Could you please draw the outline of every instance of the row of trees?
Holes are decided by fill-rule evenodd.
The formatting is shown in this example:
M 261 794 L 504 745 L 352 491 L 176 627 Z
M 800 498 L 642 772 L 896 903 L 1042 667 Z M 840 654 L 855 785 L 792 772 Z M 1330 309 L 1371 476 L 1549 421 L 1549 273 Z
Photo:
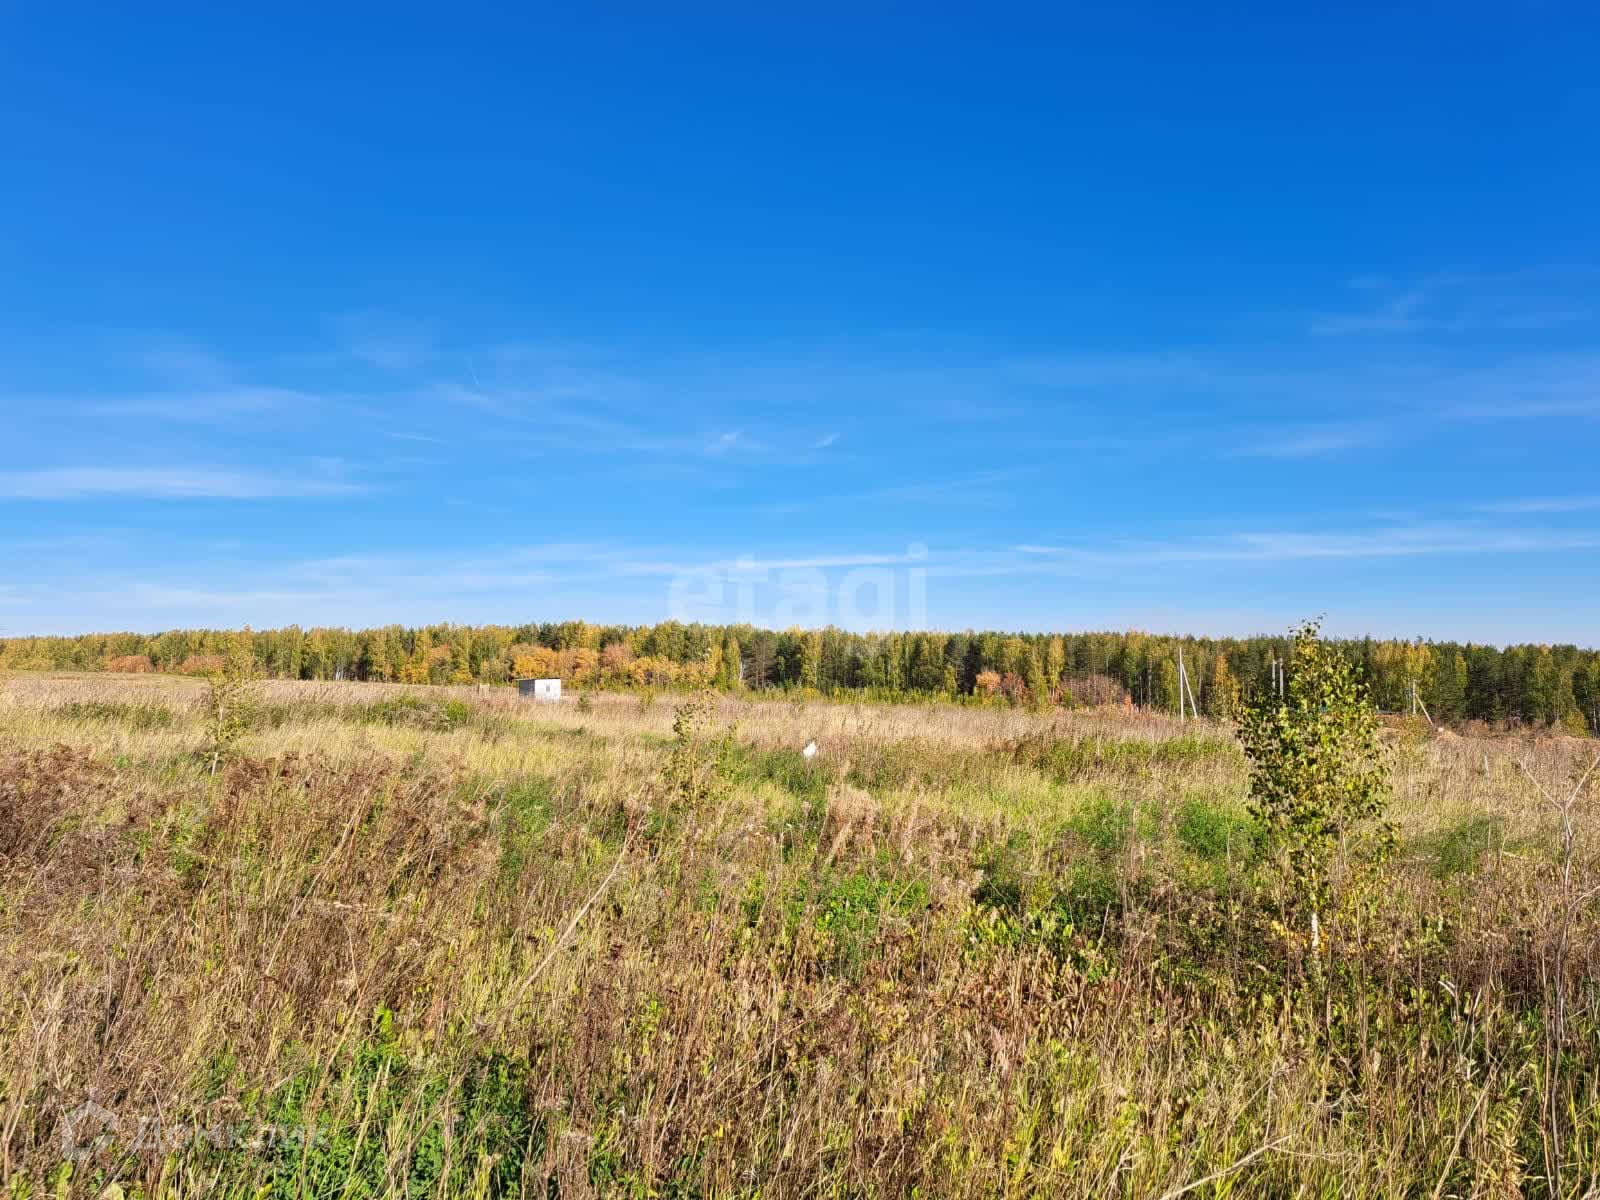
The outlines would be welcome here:
M 268 675 L 316 680 L 352 679 L 428 683 L 507 682 L 515 678 L 558 676 L 578 686 L 789 688 L 880 697 L 975 696 L 1038 704 L 1124 704 L 1178 711 L 1178 647 L 1202 712 L 1229 713 L 1242 695 L 1270 686 L 1273 661 L 1288 658 L 1289 637 L 1223 639 L 1162 637 L 1141 633 L 1012 634 L 997 632 L 857 634 L 836 629 L 775 631 L 748 626 L 711 626 L 670 622 L 649 626 L 607 626 L 571 621 L 528 625 L 385 627 L 362 630 L 292 627 L 251 633 L 257 658 Z M 1334 643 L 1362 671 L 1381 709 L 1409 711 L 1413 692 L 1436 720 L 1563 726 L 1575 733 L 1600 728 L 1600 652 L 1568 646 L 1524 645 L 1505 648 L 1446 642 L 1366 640 Z M 126 633 L 0 640 L 0 669 L 194 671 L 228 653 L 230 633 L 222 630 L 172 630 L 153 635 Z

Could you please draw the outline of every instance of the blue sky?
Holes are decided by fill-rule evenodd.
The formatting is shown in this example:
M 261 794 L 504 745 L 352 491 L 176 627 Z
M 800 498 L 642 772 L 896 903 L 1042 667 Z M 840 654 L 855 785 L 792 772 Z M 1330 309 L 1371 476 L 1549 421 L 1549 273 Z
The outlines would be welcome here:
M 404 6 L 84 6 L 11 2 L 0 12 L 0 629 L 9 634 L 171 626 L 751 616 L 760 622 L 1255 633 L 1319 612 L 1341 633 L 1600 643 L 1600 172 L 1595 14 L 1576 5 L 1343 6 L 1325 11 L 878 6 L 408 9 Z

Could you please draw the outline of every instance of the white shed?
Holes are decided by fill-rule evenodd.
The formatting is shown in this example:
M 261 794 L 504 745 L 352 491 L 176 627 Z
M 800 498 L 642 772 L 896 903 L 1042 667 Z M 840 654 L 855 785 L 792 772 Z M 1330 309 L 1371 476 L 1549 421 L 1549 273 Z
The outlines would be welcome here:
M 519 694 L 524 697 L 530 697 L 538 702 L 558 702 L 561 697 L 561 681 L 558 677 L 546 679 L 518 679 Z

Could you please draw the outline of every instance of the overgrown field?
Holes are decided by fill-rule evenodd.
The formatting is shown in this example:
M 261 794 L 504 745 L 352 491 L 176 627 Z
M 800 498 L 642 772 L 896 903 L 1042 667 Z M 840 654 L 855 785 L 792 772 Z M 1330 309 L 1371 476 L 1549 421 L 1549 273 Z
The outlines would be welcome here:
M 1565 795 L 1594 750 L 1579 739 L 1465 739 L 1399 730 L 1388 741 L 1400 852 L 1311 952 L 1247 803 L 1248 769 L 1228 726 L 1107 713 L 892 707 L 607 697 L 543 708 L 468 689 L 268 683 L 246 733 L 211 772 L 197 681 L 152 676 L 71 678 L 18 675 L 0 684 L 0 1183 L 13 1196 L 586 1196 L 1581 1197 L 1600 1188 L 1600 928 L 1592 889 L 1600 878 L 1595 789 L 1576 803 L 1571 847 L 1536 784 Z

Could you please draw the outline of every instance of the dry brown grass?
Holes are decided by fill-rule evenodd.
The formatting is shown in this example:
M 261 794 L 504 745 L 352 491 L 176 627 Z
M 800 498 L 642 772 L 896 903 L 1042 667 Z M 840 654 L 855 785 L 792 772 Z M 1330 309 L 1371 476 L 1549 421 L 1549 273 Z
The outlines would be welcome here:
M 12 677 L 0 697 L 0 1177 L 13 1192 L 97 1194 L 110 1182 L 145 1195 L 1110 1196 L 1548 1196 L 1555 1173 L 1544 1161 L 1553 1086 L 1563 1127 L 1558 1192 L 1581 1197 L 1600 1184 L 1600 1053 L 1593 912 L 1569 932 L 1570 1028 L 1551 1083 L 1546 1018 L 1557 924 L 1554 819 L 1513 762 L 1550 781 L 1571 777 L 1587 744 L 1397 735 L 1391 744 L 1402 855 L 1384 887 L 1359 906 L 1330 961 L 1310 964 L 1272 931 L 1272 885 L 1244 818 L 1245 770 L 1224 729 L 1106 712 L 1041 717 L 1011 709 L 879 708 L 722 699 L 718 723 L 737 723 L 739 748 L 716 800 L 687 806 L 666 777 L 673 704 L 618 696 L 537 708 L 500 693 L 377 685 L 265 685 L 263 721 L 214 781 L 199 766 L 198 682 L 157 676 Z M 132 1148 L 126 1131 L 82 1163 L 62 1162 L 61 1116 L 85 1099 L 183 1131 L 229 1124 L 314 1127 L 314 1146 Z M 1581 880 L 1597 878 L 1594 803 L 1586 800 L 1576 857 Z M 811 767 L 795 751 L 813 736 L 824 750 Z

